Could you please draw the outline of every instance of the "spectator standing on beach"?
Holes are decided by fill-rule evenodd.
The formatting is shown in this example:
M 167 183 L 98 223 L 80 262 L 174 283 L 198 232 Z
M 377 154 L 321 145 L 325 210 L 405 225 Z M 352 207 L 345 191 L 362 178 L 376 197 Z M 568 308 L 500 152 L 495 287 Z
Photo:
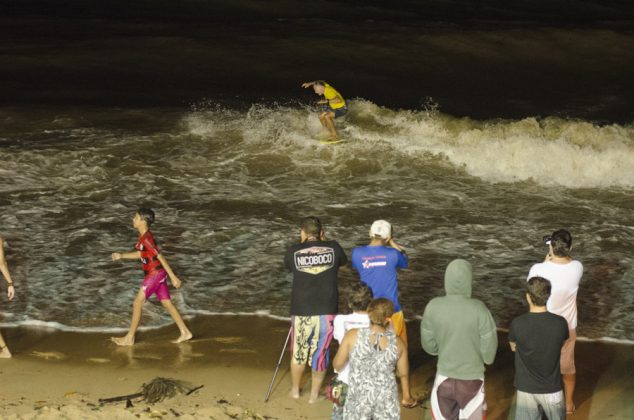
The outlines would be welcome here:
M 291 397 L 296 399 L 300 398 L 300 383 L 307 363 L 312 368 L 312 381 L 309 403 L 316 403 L 329 361 L 329 347 L 333 333 L 333 321 L 338 310 L 338 269 L 347 263 L 347 258 L 341 246 L 335 241 L 327 240 L 319 219 L 311 216 L 302 220 L 300 231 L 300 243 L 290 246 L 285 255 L 284 262 L 287 269 L 293 273 L 291 304 L 291 380 L 292 384 Z
M 372 300 L 372 291 L 365 285 L 360 283 L 356 283 L 350 292 L 347 299 L 348 306 L 352 313 L 348 314 L 341 314 L 336 316 L 333 323 L 334 328 L 333 333 L 333 337 L 341 344 L 346 333 L 350 330 L 369 327 L 370 321 L 367 311 L 368 306 Z M 332 420 L 339 420 L 343 418 L 343 405 L 346 396 L 349 383 L 349 364 L 347 364 L 336 372 L 338 373 L 334 386 L 331 386 L 331 392 L 335 391 L 337 395 L 330 396 L 338 400 L 333 404 Z
M 324 105 L 325 109 L 319 114 L 319 119 L 323 127 L 329 131 L 331 140 L 337 139 L 337 134 L 334 123 L 334 119 L 345 115 L 347 111 L 346 101 L 340 93 L 329 84 L 322 80 L 315 81 L 302 83 L 302 88 L 307 88 L 312 87 L 314 91 L 317 95 L 324 96 L 323 100 L 318 101 L 318 104 Z
M 387 298 L 393 303 L 395 312 L 392 316 L 391 325 L 395 333 L 407 346 L 408 342 L 404 315 L 398 299 L 399 294 L 397 278 L 397 270 L 408 268 L 408 258 L 405 251 L 393 238 L 391 224 L 384 220 L 377 220 L 372 223 L 369 231 L 370 241 L 368 245 L 356 247 L 352 250 L 351 259 L 353 268 L 359 273 L 360 281 L 371 288 L 374 298 Z M 405 408 L 412 408 L 417 406 L 408 388 L 403 390 L 403 398 L 401 402 Z
M 471 297 L 473 274 L 471 264 L 464 259 L 455 259 L 447 266 L 444 278 L 446 296 L 434 298 L 426 306 L 421 323 L 421 345 L 427 353 L 438 356 L 437 371 L 431 395 L 431 407 L 435 420 L 456 419 L 481 419 L 485 417 L 486 411 L 484 380 L 485 364 L 493 364 L 497 348 L 497 333 L 494 320 L 490 312 L 482 302 Z
M 529 312 L 515 318 L 511 323 L 508 336 L 510 347 L 515 353 L 515 371 L 514 384 L 517 390 L 516 397 L 516 420 L 541 420 L 543 412 L 549 420 L 564 420 L 566 416 L 560 369 L 560 355 L 562 347 L 569 334 L 567 321 L 561 316 L 548 312 L 546 305 L 551 293 L 551 286 L 549 281 L 540 277 L 532 277 L 527 281 L 526 296 L 529 307 Z
M 561 350 L 560 368 L 563 379 L 566 413 L 571 415 L 575 410 L 573 397 L 576 383 L 576 371 L 574 359 L 574 353 L 576 338 L 577 316 L 577 307 L 576 298 L 583 271 L 583 265 L 578 261 L 573 259 L 570 254 L 572 247 L 572 236 L 568 230 L 560 229 L 545 237 L 544 242 L 548 245 L 549 249 L 544 262 L 533 265 L 530 270 L 527 279 L 534 277 L 543 277 L 551 282 L 551 293 L 547 303 L 548 312 L 564 317 L 568 324 L 569 336 Z
M 0 271 L 3 275 L 7 285 L 7 295 L 9 300 L 11 300 L 15 297 L 15 293 L 14 284 L 9 271 L 4 252 L 4 241 L 2 237 L 0 237 Z M 0 358 L 9 358 L 12 356 L 1 334 L 0 335 Z
M 172 284 L 177 288 L 181 287 L 181 280 L 176 277 L 166 259 L 160 252 L 150 228 L 156 218 L 154 212 L 148 208 L 141 208 L 134 215 L 132 221 L 133 227 L 139 232 L 139 238 L 135 246 L 136 251 L 124 253 L 112 253 L 112 260 L 117 261 L 123 259 L 140 259 L 145 273 L 145 277 L 141 287 L 133 303 L 133 310 L 131 322 L 128 333 L 123 337 L 113 337 L 111 341 L 121 346 L 129 346 L 134 345 L 136 331 L 139 325 L 143 307 L 146 301 L 154 294 L 176 323 L 180 331 L 180 336 L 173 343 L 179 343 L 191 339 L 192 335 L 175 306 L 172 303 L 166 280 L 168 275 Z
M 360 281 L 370 287 L 373 293 L 373 298 L 388 298 L 394 305 L 394 314 L 392 318 L 392 324 L 395 333 L 407 346 L 407 333 L 402 310 L 398 298 L 397 268 L 408 268 L 408 259 L 404 249 L 395 242 L 392 236 L 392 227 L 390 223 L 384 220 L 377 220 L 372 223 L 369 231 L 370 241 L 368 245 L 353 248 L 351 255 L 352 267 L 359 273 Z
M 347 332 L 333 362 L 334 369 L 341 370 L 348 362 L 350 366 L 349 387 L 343 413 L 343 420 L 368 420 L 372 419 L 391 420 L 398 420 L 400 416 L 397 385 L 394 374 L 395 368 L 399 378 L 409 378 L 409 367 L 407 355 L 407 345 L 388 328 L 393 312 L 393 303 L 384 297 L 372 301 L 367 310 L 371 325 L 367 328 L 353 329 Z

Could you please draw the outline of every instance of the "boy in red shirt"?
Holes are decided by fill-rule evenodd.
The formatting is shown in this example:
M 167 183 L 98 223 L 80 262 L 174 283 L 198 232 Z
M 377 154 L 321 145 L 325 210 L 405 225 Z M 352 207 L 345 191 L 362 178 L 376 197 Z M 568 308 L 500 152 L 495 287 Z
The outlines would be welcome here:
M 152 233 L 149 229 L 155 218 L 154 212 L 148 208 L 140 208 L 133 217 L 133 226 L 139 233 L 139 239 L 135 246 L 136 251 L 125 253 L 112 253 L 112 261 L 123 259 L 141 259 L 145 276 L 140 290 L 133 303 L 132 318 L 128 333 L 123 337 L 113 337 L 112 341 L 121 346 L 130 346 L 135 344 L 135 334 L 140 321 L 143 305 L 152 294 L 156 294 L 158 299 L 174 320 L 180 331 L 180 337 L 173 343 L 179 343 L 191 339 L 192 335 L 175 306 L 172 304 L 166 281 L 168 276 L 175 288 L 181 288 L 181 281 L 174 274 L 165 258 L 159 251 Z

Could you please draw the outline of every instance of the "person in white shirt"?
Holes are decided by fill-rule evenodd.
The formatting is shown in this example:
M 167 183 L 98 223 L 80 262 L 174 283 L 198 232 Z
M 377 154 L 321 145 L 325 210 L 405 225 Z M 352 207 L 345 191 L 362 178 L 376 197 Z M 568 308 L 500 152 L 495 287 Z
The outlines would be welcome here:
M 347 302 L 349 307 L 353 312 L 345 315 L 341 314 L 336 316 L 333 323 L 333 337 L 340 345 L 347 332 L 353 329 L 367 328 L 370 324 L 367 308 L 373 297 L 372 290 L 362 283 L 356 283 L 348 296 Z M 346 366 L 338 371 L 337 380 L 343 384 L 338 384 L 337 398 L 341 404 L 334 402 L 331 420 L 338 420 L 343 418 L 343 404 L 346 396 L 349 374 L 349 363 Z M 342 394 L 344 401 L 340 399 Z
M 549 312 L 559 315 L 567 320 L 569 331 L 569 336 L 561 350 L 560 366 L 563 379 L 567 414 L 574 414 L 575 407 L 573 398 L 576 381 L 576 372 L 574 360 L 574 352 L 576 336 L 577 318 L 577 305 L 576 301 L 579 284 L 583 273 L 583 265 L 578 261 L 573 259 L 570 254 L 572 246 L 572 236 L 566 229 L 559 229 L 551 235 L 544 237 L 544 241 L 550 248 L 544 262 L 532 265 L 527 280 L 533 277 L 541 277 L 550 281 L 552 286 L 551 295 L 547 302 L 547 308 Z

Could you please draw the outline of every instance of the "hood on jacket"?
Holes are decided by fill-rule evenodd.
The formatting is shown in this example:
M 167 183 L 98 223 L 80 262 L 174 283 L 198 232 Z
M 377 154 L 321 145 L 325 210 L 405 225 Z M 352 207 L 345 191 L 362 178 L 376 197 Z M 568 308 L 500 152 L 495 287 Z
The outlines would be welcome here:
M 456 259 L 448 264 L 445 272 L 444 281 L 445 290 L 447 295 L 460 295 L 471 298 L 472 289 L 472 266 L 468 261 L 461 259 Z

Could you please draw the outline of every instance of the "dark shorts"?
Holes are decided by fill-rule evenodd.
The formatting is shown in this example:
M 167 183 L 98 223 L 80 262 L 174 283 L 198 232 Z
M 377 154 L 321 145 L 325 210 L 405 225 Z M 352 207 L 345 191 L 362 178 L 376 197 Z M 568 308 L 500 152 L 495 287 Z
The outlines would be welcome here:
M 347 107 L 345 106 L 341 108 L 334 109 L 329 106 L 326 109 L 327 112 L 331 112 L 335 114 L 335 118 L 341 117 L 344 116 L 347 112 Z

